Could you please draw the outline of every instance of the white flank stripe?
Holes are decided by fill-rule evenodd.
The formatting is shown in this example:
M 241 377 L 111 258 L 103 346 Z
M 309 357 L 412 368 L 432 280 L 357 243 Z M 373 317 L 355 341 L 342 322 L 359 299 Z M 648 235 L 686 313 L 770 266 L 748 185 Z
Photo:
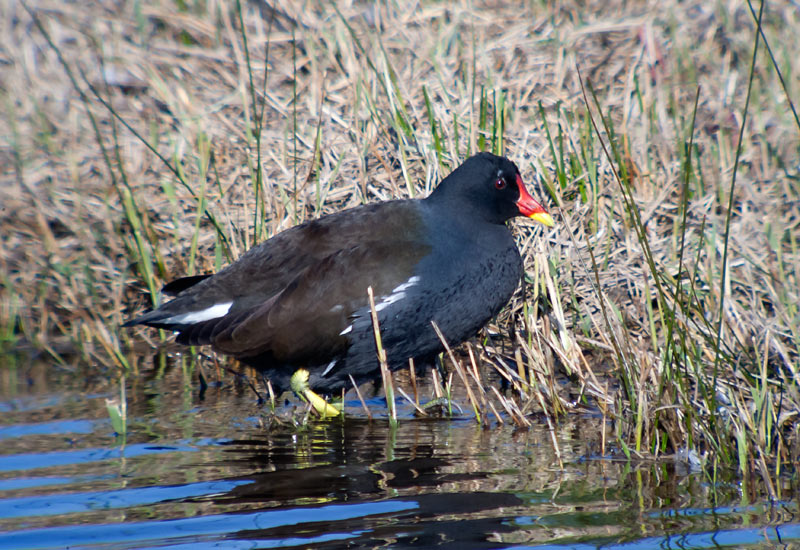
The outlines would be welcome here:
M 337 361 L 337 359 L 333 359 L 335 360 L 331 361 L 321 375 L 323 377 L 327 375 L 333 368 L 335 365 Z
M 343 335 L 347 334 L 352 331 L 353 327 L 353 325 L 352 324 L 339 333 L 339 335 Z
M 375 307 L 376 313 L 381 311 L 390 305 L 406 297 L 406 290 L 415 285 L 419 282 L 420 278 L 419 276 L 413 276 L 406 282 L 399 285 L 387 296 L 379 303 Z
M 227 303 L 216 304 L 205 309 L 174 316 L 164 320 L 165 323 L 182 324 L 194 324 L 221 317 L 227 314 L 234 302 L 225 302 Z
M 412 276 L 408 281 L 400 285 L 393 289 L 392 293 L 398 292 L 402 292 L 411 287 L 417 284 L 420 280 L 420 276 Z

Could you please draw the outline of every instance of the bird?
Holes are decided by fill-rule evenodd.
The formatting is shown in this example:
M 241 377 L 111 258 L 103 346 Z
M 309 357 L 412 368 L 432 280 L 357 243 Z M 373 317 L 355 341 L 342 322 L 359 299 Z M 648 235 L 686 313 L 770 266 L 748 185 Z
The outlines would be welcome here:
M 483 151 L 463 161 L 426 198 L 392 200 L 361 205 L 296 225 L 249 249 L 240 258 L 217 273 L 180 278 L 165 285 L 161 292 L 175 298 L 129 321 L 122 326 L 144 325 L 177 332 L 176 342 L 187 345 L 210 345 L 214 351 L 233 357 L 263 373 L 278 394 L 289 387 L 292 374 L 300 368 L 308 370 L 310 388 L 330 395 L 351 385 L 351 377 L 358 385 L 381 377 L 368 292 L 371 286 L 383 346 L 390 370 L 407 367 L 411 358 L 418 367 L 431 366 L 444 347 L 432 324 L 436 323 L 448 345 L 455 346 L 475 335 L 509 302 L 523 274 L 523 263 L 507 221 L 521 215 L 552 228 L 554 218 L 528 193 L 517 166 L 509 159 Z

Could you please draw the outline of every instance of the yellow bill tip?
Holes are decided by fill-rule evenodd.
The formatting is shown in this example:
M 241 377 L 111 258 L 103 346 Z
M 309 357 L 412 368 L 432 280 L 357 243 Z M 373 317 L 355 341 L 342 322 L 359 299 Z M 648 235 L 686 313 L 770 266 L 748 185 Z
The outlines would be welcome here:
M 548 227 L 554 227 L 555 223 L 552 217 L 549 213 L 545 212 L 536 212 L 528 216 L 531 219 Z

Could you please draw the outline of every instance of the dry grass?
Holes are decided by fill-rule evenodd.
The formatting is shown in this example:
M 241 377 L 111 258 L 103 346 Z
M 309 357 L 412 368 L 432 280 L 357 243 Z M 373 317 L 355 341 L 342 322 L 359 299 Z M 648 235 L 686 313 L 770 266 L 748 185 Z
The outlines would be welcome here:
M 477 384 L 476 410 L 508 408 L 506 418 L 523 426 L 528 413 L 542 411 L 550 422 L 565 412 L 586 407 L 603 412 L 625 452 L 647 454 L 689 452 L 760 475 L 778 493 L 777 477 L 799 455 L 800 318 L 798 314 L 800 214 L 800 126 L 790 108 L 800 89 L 793 58 L 800 49 L 800 14 L 790 2 L 769 4 L 762 27 L 787 86 L 785 93 L 761 42 L 752 78 L 750 72 L 756 25 L 747 4 L 570 2 L 520 7 L 490 4 L 276 4 L 275 18 L 262 3 L 242 6 L 243 34 L 237 5 L 212 1 L 189 6 L 169 2 L 75 5 L 43 0 L 29 4 L 56 48 L 51 47 L 22 3 L 0 4 L 3 115 L 0 130 L 0 346 L 44 350 L 62 362 L 77 352 L 84 360 L 136 370 L 142 358 L 128 350 L 153 333 L 119 331 L 120 322 L 151 303 L 151 292 L 175 276 L 214 271 L 258 241 L 303 220 L 368 201 L 423 194 L 472 151 L 491 147 L 516 161 L 536 195 L 549 198 L 559 225 L 545 234 L 523 222 L 516 225 L 530 283 L 489 331 L 514 335 L 513 342 L 491 337 L 476 359 L 483 374 L 467 362 L 459 380 L 479 379 L 496 364 L 512 385 L 514 395 L 502 395 Z M 578 68 L 598 98 L 584 101 Z M 566 373 L 573 383 L 563 386 L 555 378 Z

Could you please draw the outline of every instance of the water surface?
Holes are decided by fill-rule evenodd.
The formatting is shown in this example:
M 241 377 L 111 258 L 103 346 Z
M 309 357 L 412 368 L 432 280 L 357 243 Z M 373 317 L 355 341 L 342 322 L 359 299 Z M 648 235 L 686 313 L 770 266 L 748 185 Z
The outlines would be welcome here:
M 733 474 L 719 473 L 715 482 L 666 460 L 658 463 L 628 462 L 611 446 L 601 454 L 601 419 L 588 415 L 563 417 L 552 435 L 543 421 L 524 431 L 507 423 L 484 430 L 470 418 L 418 419 L 404 406 L 398 428 L 390 429 L 379 398 L 369 402 L 376 417 L 367 420 L 354 396 L 344 420 L 314 421 L 304 427 L 290 421 L 294 404 L 281 404 L 280 422 L 267 412 L 248 387 L 229 374 L 201 394 L 195 370 L 167 363 L 126 379 L 129 425 L 125 440 L 115 435 L 106 408 L 106 399 L 118 397 L 120 389 L 113 372 L 96 366 L 55 366 L 43 361 L 0 364 L 0 548 L 369 548 L 378 547 L 639 549 L 652 548 L 800 548 L 798 508 L 790 493 L 780 502 L 767 502 L 756 487 L 745 490 Z M 206 379 L 217 379 L 206 366 Z

